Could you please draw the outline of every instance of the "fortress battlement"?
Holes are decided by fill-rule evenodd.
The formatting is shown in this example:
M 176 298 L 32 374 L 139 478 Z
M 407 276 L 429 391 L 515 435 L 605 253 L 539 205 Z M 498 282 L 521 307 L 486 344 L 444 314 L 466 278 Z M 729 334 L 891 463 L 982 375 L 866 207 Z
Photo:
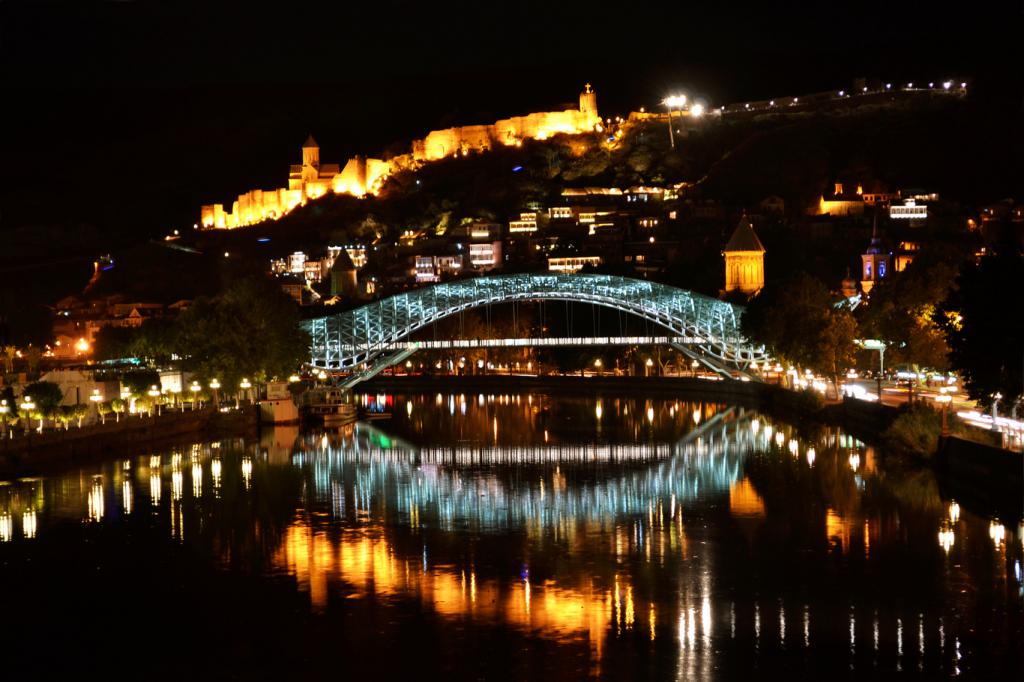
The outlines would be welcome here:
M 238 196 L 228 213 L 222 204 L 203 205 L 201 209 L 200 224 L 205 229 L 233 229 L 281 217 L 295 208 L 328 193 L 347 194 L 358 197 L 376 193 L 392 173 L 448 157 L 489 150 L 499 145 L 518 146 L 526 139 L 542 140 L 558 134 L 580 134 L 593 132 L 600 123 L 595 92 L 588 83 L 579 97 L 579 108 L 548 112 L 538 112 L 497 121 L 493 124 L 464 126 L 432 131 L 423 139 L 412 141 L 410 153 L 386 160 L 356 156 L 348 160 L 342 168 L 339 164 L 320 164 L 319 146 L 311 135 L 302 146 L 302 163 L 290 166 L 287 188 L 266 190 L 255 189 Z

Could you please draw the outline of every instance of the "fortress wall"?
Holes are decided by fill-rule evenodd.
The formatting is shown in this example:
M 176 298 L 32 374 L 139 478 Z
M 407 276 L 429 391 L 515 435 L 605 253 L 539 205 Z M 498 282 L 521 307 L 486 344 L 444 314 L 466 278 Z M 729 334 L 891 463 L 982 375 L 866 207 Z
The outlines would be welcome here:
M 312 175 L 318 171 L 307 164 L 300 166 L 292 165 L 289 170 L 294 174 L 301 168 L 301 178 L 289 178 L 289 187 L 272 190 L 252 190 L 237 197 L 230 213 L 225 213 L 222 205 L 214 204 L 201 207 L 201 223 L 204 228 L 229 228 L 239 227 L 282 216 L 304 202 L 305 198 L 316 198 L 330 192 L 360 196 L 377 191 L 389 175 L 400 170 L 414 170 L 419 163 L 441 159 L 470 151 L 487 151 L 496 144 L 517 145 L 525 139 L 546 139 L 557 134 L 577 134 L 591 132 L 600 121 L 596 106 L 596 95 L 588 88 L 580 97 L 580 110 L 541 112 L 500 120 L 491 125 L 472 125 L 432 131 L 423 139 L 412 141 L 411 152 L 388 160 L 352 157 L 331 180 L 321 180 Z M 322 168 L 328 170 L 331 163 Z
M 379 159 L 371 159 L 366 159 L 366 187 L 369 192 L 378 189 L 383 183 L 387 176 L 398 169 L 393 163 Z

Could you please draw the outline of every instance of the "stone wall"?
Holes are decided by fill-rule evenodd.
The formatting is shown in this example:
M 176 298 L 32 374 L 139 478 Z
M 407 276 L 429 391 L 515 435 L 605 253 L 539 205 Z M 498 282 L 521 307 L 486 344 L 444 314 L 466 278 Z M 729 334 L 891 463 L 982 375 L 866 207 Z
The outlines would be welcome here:
M 415 168 L 417 164 L 462 154 L 487 151 L 498 145 L 520 145 L 525 138 L 542 140 L 558 134 L 578 134 L 592 132 L 600 122 L 595 93 L 588 87 L 580 96 L 580 109 L 549 112 L 539 112 L 501 120 L 489 125 L 471 125 L 431 131 L 425 138 L 411 142 L 411 153 L 388 160 L 355 157 L 348 160 L 341 171 L 330 180 L 303 180 L 301 188 L 255 189 L 240 195 L 233 203 L 231 213 L 225 212 L 223 204 L 203 205 L 199 221 L 204 229 L 230 229 L 245 226 L 280 217 L 306 201 L 330 192 L 358 196 L 376 193 L 389 175 L 400 170 Z M 305 169 L 309 150 L 303 149 Z

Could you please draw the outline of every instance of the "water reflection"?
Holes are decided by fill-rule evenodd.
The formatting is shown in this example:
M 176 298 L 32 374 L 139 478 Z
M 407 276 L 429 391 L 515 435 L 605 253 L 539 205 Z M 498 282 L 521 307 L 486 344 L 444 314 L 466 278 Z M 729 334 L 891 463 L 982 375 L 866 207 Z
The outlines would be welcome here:
M 591 401 L 540 396 L 441 395 L 394 397 L 392 418 L 328 433 L 269 432 L 261 442 L 217 441 L 121 460 L 63 476 L 0 484 L 0 549 L 31 556 L 35 542 L 72 540 L 58 529 L 75 522 L 81 530 L 129 528 L 208 555 L 216 570 L 288 578 L 309 610 L 326 617 L 367 601 L 401 612 L 428 612 L 457 634 L 466 623 L 585 649 L 587 672 L 619 676 L 637 655 L 649 656 L 658 672 L 705 679 L 792 667 L 827 676 L 892 670 L 949 675 L 1010 660 L 1018 654 L 1008 643 L 1021 634 L 1023 526 L 977 516 L 941 496 L 930 477 L 883 471 L 876 450 L 833 428 L 806 433 L 761 414 L 727 406 L 605 396 Z

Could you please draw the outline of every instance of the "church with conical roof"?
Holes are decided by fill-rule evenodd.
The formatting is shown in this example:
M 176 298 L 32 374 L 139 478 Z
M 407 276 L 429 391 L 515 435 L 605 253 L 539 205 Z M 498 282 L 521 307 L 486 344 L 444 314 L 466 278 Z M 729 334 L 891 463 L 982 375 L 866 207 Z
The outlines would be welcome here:
M 736 291 L 746 294 L 753 294 L 764 288 L 764 259 L 765 249 L 755 232 L 745 211 L 723 251 L 725 262 L 725 293 Z
M 877 210 L 873 222 L 872 237 L 869 245 L 865 253 L 861 255 L 862 265 L 861 289 L 865 294 L 869 294 L 875 285 L 888 275 L 890 263 L 890 253 L 885 250 L 883 242 L 878 232 Z

